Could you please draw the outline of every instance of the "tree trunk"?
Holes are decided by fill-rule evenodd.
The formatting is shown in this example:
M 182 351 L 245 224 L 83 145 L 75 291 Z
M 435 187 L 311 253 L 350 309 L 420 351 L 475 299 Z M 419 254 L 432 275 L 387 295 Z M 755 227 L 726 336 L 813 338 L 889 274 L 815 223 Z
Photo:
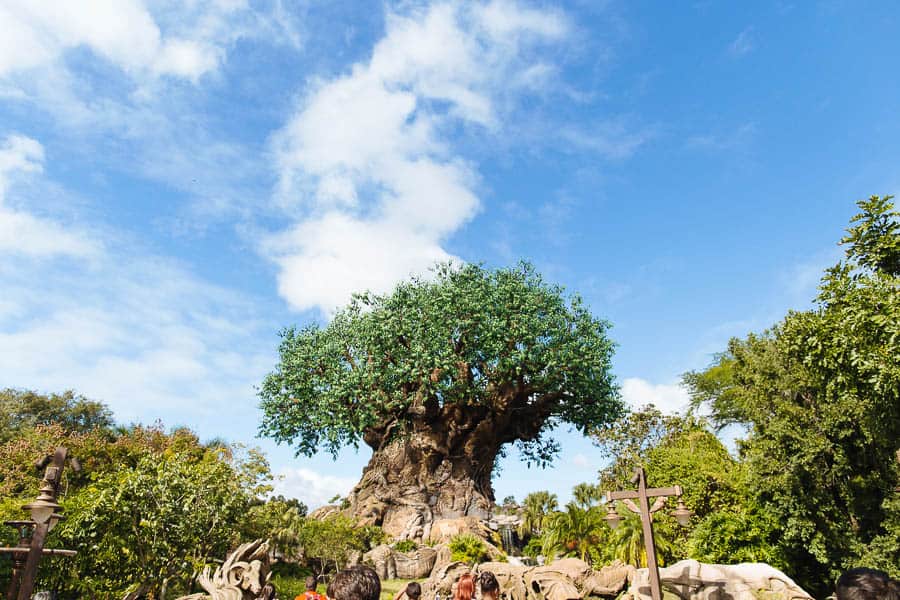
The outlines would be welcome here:
M 433 520 L 471 516 L 487 519 L 494 499 L 490 478 L 501 443 L 484 423 L 460 429 L 458 422 L 450 422 L 452 429 L 437 426 L 434 430 L 424 429 L 376 447 L 360 481 L 349 495 L 351 513 L 365 523 L 382 526 L 387 534 L 397 539 L 417 539 L 428 538 Z

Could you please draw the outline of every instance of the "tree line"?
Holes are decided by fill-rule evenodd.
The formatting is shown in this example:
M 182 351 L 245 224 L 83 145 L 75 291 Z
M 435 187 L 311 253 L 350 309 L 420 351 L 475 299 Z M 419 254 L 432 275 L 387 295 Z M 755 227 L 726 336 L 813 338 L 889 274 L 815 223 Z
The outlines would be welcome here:
M 202 442 L 189 428 L 166 430 L 161 426 L 117 425 L 106 405 L 71 393 L 45 395 L 28 391 L 9 389 L 0 391 L 0 521 L 23 519 L 22 505 L 35 499 L 41 475 L 33 462 L 62 445 L 81 462 L 81 471 L 64 470 L 61 494 L 65 517 L 50 533 L 48 546 L 78 550 L 75 558 L 44 558 L 37 588 L 55 591 L 60 598 L 146 598 L 163 600 L 194 591 L 194 579 L 203 567 L 223 558 L 241 542 L 259 538 L 268 538 L 278 560 L 274 579 L 284 593 L 302 592 L 301 576 L 342 566 L 353 553 L 363 552 L 382 538 L 377 528 L 359 527 L 354 520 L 340 516 L 324 520 L 306 518 L 307 507 L 299 500 L 272 495 L 272 473 L 261 451 L 217 440 Z M 10 546 L 18 543 L 16 529 L 0 528 L 0 545 Z M 9 584 L 11 560 L 0 560 L 0 590 Z
M 626 509 L 619 508 L 626 521 L 613 532 L 603 525 L 602 491 L 629 488 L 633 467 L 643 465 L 653 486 L 682 485 L 686 502 L 695 513 L 690 528 L 681 530 L 663 511 L 654 522 L 663 563 L 689 557 L 703 561 L 726 563 L 761 561 L 779 567 L 815 595 L 828 595 L 841 571 L 858 566 L 876 567 L 900 578 L 900 223 L 891 198 L 874 196 L 858 203 L 859 210 L 840 242 L 845 248 L 844 259 L 824 272 L 811 310 L 790 312 L 770 329 L 731 340 L 706 369 L 686 373 L 682 379 L 692 398 L 692 408 L 682 415 L 665 415 L 651 405 L 589 432 L 611 461 L 596 480 L 575 488 L 572 501 L 560 512 L 554 495 L 546 491 L 527 496 L 522 507 L 524 534 L 533 534 L 527 550 L 533 554 L 577 556 L 601 563 L 615 557 L 640 566 L 644 561 L 639 520 Z M 715 434 L 727 425 L 739 428 L 736 453 L 732 456 Z

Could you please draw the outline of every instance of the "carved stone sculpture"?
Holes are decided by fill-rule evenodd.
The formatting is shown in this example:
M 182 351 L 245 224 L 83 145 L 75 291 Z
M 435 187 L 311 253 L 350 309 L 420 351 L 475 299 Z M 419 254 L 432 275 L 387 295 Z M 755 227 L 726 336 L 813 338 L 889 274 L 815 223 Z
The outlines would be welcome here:
M 206 567 L 196 581 L 207 592 L 180 597 L 176 600 L 256 600 L 267 597 L 264 592 L 270 576 L 269 551 L 268 541 L 258 540 L 243 544 L 228 556 L 223 564 L 210 575 L 210 568 Z
M 665 592 L 682 600 L 703 600 L 715 598 L 727 598 L 735 600 L 755 600 L 762 598 L 769 600 L 813 600 L 810 596 L 784 573 L 764 563 L 744 563 L 733 565 L 724 565 L 700 563 L 694 560 L 683 560 L 660 570 L 660 579 Z M 650 596 L 648 569 L 638 569 L 631 587 L 623 597 L 629 600 L 648 600 Z
M 612 565 L 596 570 L 586 563 L 577 559 L 562 559 L 543 567 L 531 567 L 503 562 L 490 562 L 479 564 L 472 570 L 476 575 L 482 571 L 490 571 L 495 575 L 500 586 L 501 600 L 574 600 L 589 597 L 615 597 L 625 589 L 635 572 L 635 568 L 617 561 Z M 431 600 L 437 595 L 443 598 L 448 597 L 460 574 L 471 569 L 468 565 L 457 561 L 441 565 L 436 565 L 429 579 L 422 583 L 422 599 Z

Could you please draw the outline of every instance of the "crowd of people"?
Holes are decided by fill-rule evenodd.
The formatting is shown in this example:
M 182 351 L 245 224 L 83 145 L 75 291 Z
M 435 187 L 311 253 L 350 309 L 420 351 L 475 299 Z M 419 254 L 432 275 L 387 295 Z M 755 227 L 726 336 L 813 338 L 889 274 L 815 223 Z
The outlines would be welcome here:
M 325 597 L 316 591 L 316 578 L 308 577 L 306 581 L 306 593 L 296 596 L 295 600 L 380 600 L 381 590 L 381 580 L 373 568 L 363 565 L 355 565 L 337 573 L 327 588 Z M 900 600 L 900 582 L 891 578 L 886 572 L 864 568 L 856 568 L 846 572 L 838 579 L 833 599 L 838 600 Z M 476 576 L 470 572 L 462 573 L 453 587 L 452 597 L 446 600 L 474 600 L 477 588 L 480 592 L 480 600 L 500 600 L 500 587 L 495 574 L 485 570 Z M 396 594 L 393 600 L 421 600 L 422 589 L 419 583 L 411 582 Z M 275 599 L 274 588 L 267 586 L 269 595 L 263 596 L 263 600 Z M 433 600 L 442 600 L 437 594 Z
M 294 600 L 380 600 L 381 590 L 381 581 L 374 569 L 364 565 L 356 565 L 338 572 L 326 589 L 326 596 L 316 592 L 317 582 L 315 577 L 309 576 L 305 582 L 306 592 L 296 596 Z M 496 576 L 488 571 L 482 571 L 477 578 L 477 585 L 480 592 L 481 600 L 500 600 L 500 587 Z M 461 575 L 455 585 L 451 600 L 474 600 L 476 588 L 476 578 L 470 571 Z M 412 581 L 395 595 L 393 600 L 421 600 L 422 589 L 419 583 Z M 274 587 L 271 596 L 264 596 L 262 600 L 274 599 Z M 441 600 L 437 594 L 434 600 Z

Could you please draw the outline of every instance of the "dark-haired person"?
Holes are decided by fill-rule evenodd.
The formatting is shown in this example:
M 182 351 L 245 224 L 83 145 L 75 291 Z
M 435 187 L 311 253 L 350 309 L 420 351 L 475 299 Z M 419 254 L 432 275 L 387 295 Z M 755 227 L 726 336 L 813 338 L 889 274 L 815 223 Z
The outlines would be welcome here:
M 836 584 L 835 596 L 836 600 L 900 600 L 900 581 L 894 580 L 886 572 L 867 568 L 855 568 L 847 571 L 841 575 Z
M 305 593 L 296 596 L 294 600 L 325 600 L 325 597 L 317 592 L 316 589 L 317 579 L 313 576 L 308 576 L 305 581 Z
M 495 575 L 490 571 L 485 570 L 481 572 L 478 578 L 478 583 L 482 600 L 499 600 L 500 592 L 500 587 Z
M 330 600 L 379 600 L 381 589 L 381 582 L 376 572 L 370 567 L 363 565 L 357 565 L 343 570 L 336 574 L 334 578 L 327 588 L 327 595 Z
M 395 595 L 393 600 L 400 600 L 405 597 L 409 600 L 420 600 L 421 594 L 421 587 L 419 583 L 412 581 Z

